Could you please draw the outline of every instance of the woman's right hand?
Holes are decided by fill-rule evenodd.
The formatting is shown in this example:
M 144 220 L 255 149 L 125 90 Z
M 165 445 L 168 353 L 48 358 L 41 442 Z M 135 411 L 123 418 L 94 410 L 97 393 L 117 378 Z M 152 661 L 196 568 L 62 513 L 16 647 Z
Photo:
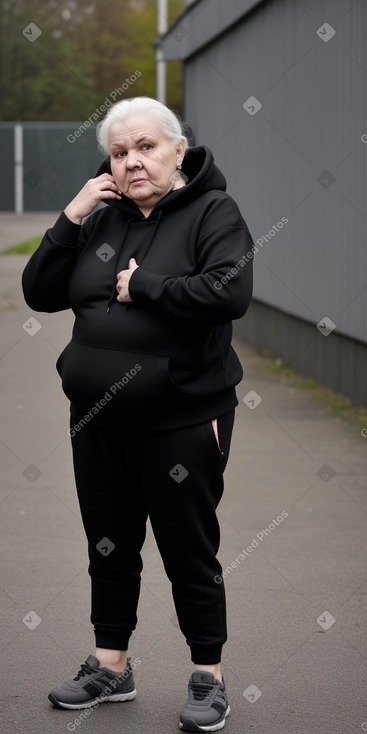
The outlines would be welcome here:
M 122 197 L 112 175 L 104 173 L 97 177 L 90 179 L 79 192 L 76 196 L 67 206 L 64 211 L 67 217 L 74 223 L 80 225 L 84 217 L 91 213 L 103 199 L 115 199 L 120 200 Z

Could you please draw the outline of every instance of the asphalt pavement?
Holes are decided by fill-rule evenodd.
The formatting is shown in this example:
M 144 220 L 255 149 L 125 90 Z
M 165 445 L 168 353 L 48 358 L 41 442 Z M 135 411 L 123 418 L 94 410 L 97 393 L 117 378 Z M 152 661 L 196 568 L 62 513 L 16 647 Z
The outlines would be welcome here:
M 238 389 L 239 401 L 224 496 L 219 508 L 222 538 L 219 555 L 224 571 L 228 608 L 229 640 L 224 649 L 223 669 L 231 707 L 225 730 L 230 734 L 357 734 L 367 730 L 366 680 L 367 632 L 366 595 L 367 438 L 332 417 L 306 389 L 291 386 L 278 375 L 263 369 L 263 359 L 249 345 L 234 342 L 246 374 Z M 3 734 L 65 734 L 72 730 L 87 734 L 172 734 L 178 731 L 178 715 L 186 700 L 187 682 L 192 669 L 188 648 L 178 628 L 169 585 L 149 526 L 143 553 L 144 565 L 138 627 L 131 640 L 130 655 L 136 663 L 135 678 L 138 694 L 134 702 L 100 705 L 88 713 L 57 710 L 47 700 L 49 689 L 77 673 L 81 663 L 93 652 L 87 549 L 74 487 L 68 426 L 68 404 L 55 369 L 56 358 L 71 336 L 72 316 L 68 311 L 55 314 L 33 313 L 23 301 L 20 278 L 27 256 L 0 257 L 0 346 L 1 416 L 0 451 L 2 474 L 0 494 L 1 594 L 1 730 Z M 56 212 L 15 222 L 10 215 L 0 215 L 1 248 L 42 232 L 58 217 Z

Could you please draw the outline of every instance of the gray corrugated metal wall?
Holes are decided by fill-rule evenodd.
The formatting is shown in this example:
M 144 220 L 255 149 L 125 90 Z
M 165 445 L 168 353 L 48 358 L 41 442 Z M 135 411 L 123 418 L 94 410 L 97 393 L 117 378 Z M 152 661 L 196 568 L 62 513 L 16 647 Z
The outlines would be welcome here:
M 229 190 L 239 204 L 255 240 L 260 239 L 256 261 L 254 298 L 315 324 L 326 315 L 335 323 L 338 332 L 367 343 L 366 294 L 367 253 L 366 182 L 367 145 L 361 137 L 367 134 L 366 101 L 367 63 L 364 39 L 367 22 L 367 3 L 331 0 L 277 0 L 262 3 L 223 35 L 185 62 L 185 119 L 193 128 L 197 144 L 205 143 L 212 148 L 217 162 L 227 175 Z M 249 114 L 242 106 L 252 96 L 263 105 L 256 114 Z M 322 39 L 333 33 L 325 23 L 337 32 L 327 41 Z M 206 22 L 203 12 L 197 19 Z
M 196 144 L 207 143 L 228 180 L 228 189 L 238 203 L 259 248 L 255 260 L 254 298 L 245 318 L 235 322 L 235 334 L 259 349 L 266 349 L 286 363 L 332 387 L 356 402 L 367 405 L 367 247 L 366 184 L 367 131 L 366 100 L 367 64 L 366 53 L 367 3 L 360 0 L 225 0 L 196 0 L 160 43 L 166 59 L 180 58 L 185 64 L 185 120 L 192 126 Z M 330 332 L 325 331 L 325 316 L 332 323 Z M 223 23 L 223 12 L 231 22 Z

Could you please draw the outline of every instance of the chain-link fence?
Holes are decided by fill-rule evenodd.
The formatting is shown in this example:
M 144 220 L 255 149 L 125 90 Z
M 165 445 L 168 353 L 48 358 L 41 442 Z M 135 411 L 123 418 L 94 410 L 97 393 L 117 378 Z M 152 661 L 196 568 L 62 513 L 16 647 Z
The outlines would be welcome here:
M 0 182 L 0 210 L 20 213 L 24 211 L 39 211 L 62 210 L 87 180 L 93 175 L 104 156 L 98 151 L 95 132 L 96 124 L 90 123 L 88 127 L 82 122 L 64 122 L 27 122 L 23 123 L 5 122 L 0 123 L 0 157 L 2 174 Z

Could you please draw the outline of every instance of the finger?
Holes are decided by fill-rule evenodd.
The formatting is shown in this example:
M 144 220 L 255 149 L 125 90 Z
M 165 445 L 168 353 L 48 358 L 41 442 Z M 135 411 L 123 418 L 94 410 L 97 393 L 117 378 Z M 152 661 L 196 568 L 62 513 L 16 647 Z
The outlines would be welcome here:
M 111 198 L 120 200 L 122 198 L 120 193 L 116 185 L 112 183 L 107 182 L 106 184 L 99 187 L 97 192 L 100 197 L 105 198 Z
M 114 179 L 112 175 L 107 173 L 104 173 L 92 180 L 98 181 L 102 180 L 109 180 L 113 182 L 114 182 Z
M 117 281 L 120 285 L 121 287 L 124 278 L 125 276 L 128 272 L 127 270 L 123 270 L 118 273 L 116 277 L 117 277 Z
M 95 192 L 98 194 L 104 193 L 103 194 L 112 192 L 118 196 L 116 197 L 120 197 L 121 195 L 120 191 L 112 176 L 108 174 L 103 174 L 98 177 L 87 182 L 87 188 L 91 193 Z
M 118 278 L 116 285 L 116 289 L 120 292 L 122 290 L 126 287 L 126 282 L 125 277 L 123 274 L 122 277 Z M 125 272 L 127 272 L 126 270 Z
M 123 303 L 127 302 L 131 300 L 128 293 L 123 293 L 125 294 L 120 293 L 117 297 L 117 299 L 116 300 L 121 303 Z
M 118 279 L 116 286 L 116 290 L 120 293 L 122 290 L 124 286 L 123 287 L 123 282 L 121 278 L 119 281 Z
M 110 190 L 118 192 L 119 190 L 117 185 L 116 184 L 113 180 L 107 180 L 99 182 L 98 187 L 102 190 Z

